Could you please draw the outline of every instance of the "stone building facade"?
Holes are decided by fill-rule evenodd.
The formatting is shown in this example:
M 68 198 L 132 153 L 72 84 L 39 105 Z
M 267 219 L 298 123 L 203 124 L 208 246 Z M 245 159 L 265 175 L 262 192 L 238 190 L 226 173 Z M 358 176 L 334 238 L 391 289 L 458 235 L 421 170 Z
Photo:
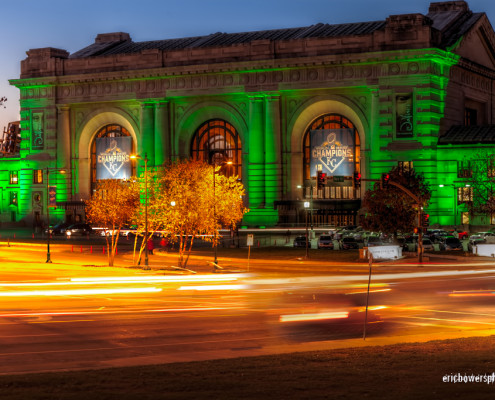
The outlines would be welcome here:
M 345 225 L 356 223 L 364 191 L 392 167 L 413 168 L 425 174 L 434 192 L 428 211 L 432 222 L 444 225 L 460 224 L 462 209 L 455 190 L 461 158 L 470 156 L 472 144 L 450 140 L 454 128 L 485 125 L 490 133 L 479 141 L 479 146 L 490 146 L 489 137 L 495 137 L 494 120 L 495 34 L 485 12 L 472 12 L 465 1 L 433 2 L 426 14 L 391 15 L 383 21 L 330 25 L 322 23 L 306 27 L 239 33 L 217 33 L 205 36 L 134 43 L 128 33 L 98 34 L 94 43 L 74 53 L 49 47 L 27 51 L 27 58 L 21 62 L 21 76 L 11 81 L 21 92 L 21 146 L 18 154 L 0 159 L 0 181 L 4 193 L 16 192 L 16 203 L 6 204 L 11 195 L 4 195 L 1 216 L 3 223 L 14 219 L 32 223 L 45 216 L 48 192 L 56 185 L 57 209 L 49 212 L 55 219 L 84 220 L 83 200 L 89 198 L 96 180 L 109 165 L 99 164 L 101 139 L 127 138 L 126 151 L 148 156 L 148 165 L 157 166 L 168 160 L 191 157 L 214 163 L 228 158 L 234 162 L 228 173 L 239 175 L 246 188 L 246 203 L 250 210 L 242 222 L 246 226 L 294 225 L 304 220 L 304 200 L 312 200 L 314 224 Z M 128 175 L 139 172 L 143 165 L 123 167 Z M 315 179 L 319 171 L 327 175 L 320 188 Z M 19 176 L 14 185 L 9 179 L 13 171 Z M 436 188 L 446 182 L 452 190 Z M 361 175 L 361 185 L 356 184 L 356 173 Z M 117 139 L 112 145 L 124 146 Z

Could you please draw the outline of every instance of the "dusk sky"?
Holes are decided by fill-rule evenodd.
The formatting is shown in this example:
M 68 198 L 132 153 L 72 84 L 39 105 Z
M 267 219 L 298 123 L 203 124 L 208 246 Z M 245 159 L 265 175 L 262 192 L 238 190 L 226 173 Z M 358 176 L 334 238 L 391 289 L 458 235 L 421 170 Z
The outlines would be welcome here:
M 72 53 L 92 43 L 98 33 L 127 32 L 134 41 L 157 40 L 210 34 L 217 32 L 239 32 L 307 26 L 321 22 L 331 24 L 384 20 L 390 15 L 413 13 L 427 14 L 430 1 L 426 0 L 253 0 L 246 1 L 229 0 L 20 0 L 1 0 L 3 38 L 0 47 L 3 56 L 0 71 L 0 95 L 8 98 L 4 109 L 0 109 L 0 128 L 5 127 L 9 121 L 19 120 L 19 91 L 8 84 L 8 80 L 19 78 L 21 61 L 26 57 L 26 51 L 33 48 L 51 47 L 64 49 Z M 495 3 L 491 0 L 469 0 L 468 4 L 473 12 L 486 12 L 492 24 L 495 25 Z

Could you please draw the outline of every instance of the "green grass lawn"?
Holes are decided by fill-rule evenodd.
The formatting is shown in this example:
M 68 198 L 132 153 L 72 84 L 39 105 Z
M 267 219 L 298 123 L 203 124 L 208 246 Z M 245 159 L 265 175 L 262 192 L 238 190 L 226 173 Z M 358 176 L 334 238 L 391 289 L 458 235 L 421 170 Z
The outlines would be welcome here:
M 0 398 L 11 400 L 35 400 L 39 399 L 90 400 L 117 399 L 122 400 L 171 399 L 215 399 L 226 400 L 249 399 L 381 399 L 407 400 L 428 399 L 489 399 L 495 397 L 495 383 L 489 384 L 485 380 L 495 371 L 495 336 L 490 337 L 461 339 L 408 344 L 299 353 L 292 354 L 149 366 L 10 376 L 0 376 Z M 443 381 L 459 374 L 463 376 L 480 375 L 485 382 L 471 383 L 451 383 Z

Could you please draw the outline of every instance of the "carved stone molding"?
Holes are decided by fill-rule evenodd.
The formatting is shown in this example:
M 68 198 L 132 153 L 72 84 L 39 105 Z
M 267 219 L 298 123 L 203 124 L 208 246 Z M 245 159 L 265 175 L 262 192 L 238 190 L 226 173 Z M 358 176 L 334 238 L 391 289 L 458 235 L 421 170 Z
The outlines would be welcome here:
M 240 102 L 236 104 L 233 104 L 234 106 L 242 116 L 247 117 L 248 113 L 248 107 L 246 102 Z
M 100 101 L 107 98 L 117 99 L 134 97 L 141 98 L 164 98 L 167 94 L 167 90 L 179 90 L 183 96 L 190 90 L 194 96 L 198 89 L 214 91 L 224 89 L 223 93 L 228 93 L 228 89 L 232 87 L 237 93 L 239 85 L 245 86 L 247 91 L 277 90 L 279 84 L 283 84 L 285 89 L 291 84 L 304 84 L 306 88 L 325 88 L 328 81 L 343 82 L 347 80 L 351 83 L 357 79 L 376 79 L 382 76 L 392 76 L 400 74 L 437 73 L 441 72 L 435 62 L 398 61 L 389 63 L 384 59 L 384 63 L 362 64 L 367 60 L 355 60 L 355 63 L 340 65 L 331 65 L 323 63 L 317 66 L 301 67 L 297 65 L 292 65 L 287 69 L 246 72 L 230 72 L 213 73 L 205 70 L 203 74 L 191 75 L 164 75 L 151 79 L 144 70 L 141 75 L 133 80 L 114 80 L 109 76 L 107 81 L 97 81 L 96 75 L 91 82 L 88 76 L 86 82 L 77 81 L 71 84 L 65 83 L 59 86 L 22 89 L 23 98 L 32 98 L 49 97 L 53 95 L 53 88 L 57 88 L 57 100 L 61 102 L 76 102 L 83 98 L 85 102 L 92 101 Z

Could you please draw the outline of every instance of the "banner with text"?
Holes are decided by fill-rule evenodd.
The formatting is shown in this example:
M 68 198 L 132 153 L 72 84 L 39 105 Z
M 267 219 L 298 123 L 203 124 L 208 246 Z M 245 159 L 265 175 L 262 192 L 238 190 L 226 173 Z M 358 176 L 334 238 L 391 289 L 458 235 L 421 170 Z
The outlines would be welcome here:
M 132 173 L 132 167 L 130 158 L 132 147 L 132 138 L 128 136 L 124 137 L 112 137 L 96 138 L 96 180 L 109 179 L 128 179 Z
M 312 177 L 316 176 L 319 169 L 328 176 L 352 176 L 354 172 L 354 135 L 352 130 L 348 129 L 338 129 L 328 130 L 314 130 L 310 132 L 310 173 Z

